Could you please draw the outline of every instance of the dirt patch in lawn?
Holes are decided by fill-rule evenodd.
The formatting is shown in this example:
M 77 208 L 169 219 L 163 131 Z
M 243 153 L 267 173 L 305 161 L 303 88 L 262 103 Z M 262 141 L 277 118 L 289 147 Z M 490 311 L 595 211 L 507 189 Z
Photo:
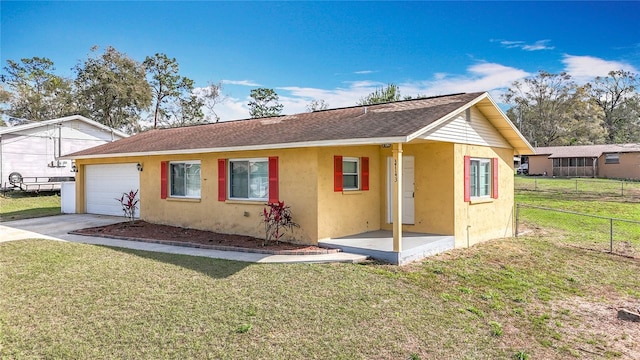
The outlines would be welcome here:
M 321 248 L 316 246 L 295 244 L 283 242 L 271 242 L 263 247 L 263 240 L 248 236 L 218 233 L 210 231 L 199 230 L 151 223 L 142 220 L 138 220 L 132 223 L 126 222 L 77 230 L 72 232 L 73 234 L 104 237 L 118 239 L 164 243 L 175 245 L 214 249 L 277 254 L 298 254 L 302 255 L 334 253 L 339 250 Z

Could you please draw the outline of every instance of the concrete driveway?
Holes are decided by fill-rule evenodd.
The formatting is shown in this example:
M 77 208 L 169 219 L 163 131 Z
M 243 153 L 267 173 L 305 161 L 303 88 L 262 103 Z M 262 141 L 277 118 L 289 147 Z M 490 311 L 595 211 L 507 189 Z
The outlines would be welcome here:
M 143 242 L 112 239 L 97 237 L 67 234 L 71 231 L 89 227 L 101 226 L 125 221 L 124 217 L 86 214 L 67 214 L 62 215 L 4 222 L 0 222 L 0 242 L 30 239 L 46 239 L 125 248 L 149 251 L 170 253 L 214 258 L 249 262 L 274 263 L 292 263 L 361 262 L 366 260 L 366 256 L 341 252 L 339 253 L 316 255 L 275 255 L 193 248 Z
M 101 226 L 125 221 L 123 217 L 101 215 L 81 214 L 69 214 L 63 215 L 44 217 L 11 221 L 7 222 L 0 222 L 0 242 L 18 240 L 37 238 L 42 239 L 69 241 L 79 240 L 82 236 L 68 234 L 69 231 L 92 227 Z

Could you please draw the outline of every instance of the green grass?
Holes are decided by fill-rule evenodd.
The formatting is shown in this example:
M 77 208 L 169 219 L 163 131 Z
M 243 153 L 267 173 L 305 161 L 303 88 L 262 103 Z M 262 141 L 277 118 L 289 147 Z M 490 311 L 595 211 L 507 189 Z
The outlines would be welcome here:
M 493 358 L 508 359 L 520 354 L 530 354 L 531 358 L 574 358 L 575 354 L 590 357 L 583 350 L 604 354 L 628 354 L 640 334 L 639 328 L 616 326 L 604 333 L 600 328 L 615 323 L 615 311 L 601 319 L 596 312 L 583 314 L 570 304 L 586 304 L 588 309 L 605 309 L 640 300 L 640 276 L 640 264 L 635 260 L 591 252 L 530 238 L 493 241 L 431 258 L 421 263 L 400 267 L 375 264 L 252 264 L 204 258 L 38 240 L 0 243 L 0 354 L 7 358 L 193 358 L 230 359 L 241 358 L 274 359 L 309 358 L 322 359 Z
M 520 204 L 561 210 L 597 216 L 590 217 L 525 207 L 519 207 L 519 233 L 525 233 L 533 231 L 537 236 L 552 236 L 565 242 L 605 251 L 610 250 L 611 230 L 611 222 L 608 218 L 631 220 L 637 223 L 613 220 L 613 229 L 614 251 L 625 255 L 640 256 L 640 222 L 640 204 L 621 198 L 598 197 L 587 194 L 561 194 L 546 192 L 521 191 L 516 193 L 516 203 Z
M 615 308 L 637 306 L 640 296 L 639 260 L 566 246 L 588 242 L 587 235 L 595 231 L 590 220 L 575 226 L 576 220 L 562 218 L 556 214 L 525 212 L 526 224 L 536 230 L 518 238 L 497 240 L 458 250 L 403 267 L 374 264 L 252 264 L 205 258 L 39 240 L 0 242 L 0 358 L 133 358 L 288 359 L 292 358 L 339 359 L 455 359 L 639 358 L 638 341 L 640 329 L 633 324 L 621 324 L 616 318 Z M 542 193 L 526 191 L 517 194 L 516 202 L 622 218 L 640 218 L 639 206 L 622 198 L 599 198 L 583 194 Z
M 579 178 L 559 178 L 531 176 L 516 176 L 514 182 L 515 190 L 524 190 L 561 193 L 566 194 L 595 194 L 595 195 L 631 198 L 640 198 L 640 182 L 636 181 L 628 181 L 609 179 Z
M 55 194 L 45 193 L 41 194 L 18 192 L 8 192 L 4 194 L 0 194 L 0 221 L 8 221 L 36 217 L 56 215 L 60 214 L 60 198 L 59 194 Z

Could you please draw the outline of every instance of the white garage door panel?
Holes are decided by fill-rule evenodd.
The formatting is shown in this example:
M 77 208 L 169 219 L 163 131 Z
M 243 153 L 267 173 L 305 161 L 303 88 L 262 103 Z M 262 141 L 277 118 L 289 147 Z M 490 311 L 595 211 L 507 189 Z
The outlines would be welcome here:
M 134 191 L 138 190 L 140 185 L 139 180 L 139 173 L 136 167 L 136 163 L 121 164 L 88 165 L 85 167 L 86 195 L 86 212 L 94 214 L 115 215 L 124 215 L 122 208 L 118 200 L 125 192 Z M 134 215 L 139 216 L 139 208 Z

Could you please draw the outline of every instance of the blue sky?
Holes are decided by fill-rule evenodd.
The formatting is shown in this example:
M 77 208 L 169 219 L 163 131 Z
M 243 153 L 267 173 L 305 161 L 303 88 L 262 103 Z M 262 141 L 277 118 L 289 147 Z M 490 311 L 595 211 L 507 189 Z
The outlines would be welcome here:
M 6 60 L 38 56 L 53 59 L 58 74 L 71 77 L 73 66 L 87 57 L 92 46 L 112 46 L 139 61 L 158 52 L 177 58 L 182 74 L 196 80 L 196 86 L 222 81 L 227 99 L 216 110 L 223 120 L 247 118 L 249 113 L 247 106 L 249 91 L 256 87 L 274 88 L 279 95 L 286 114 L 302 112 L 312 99 L 323 99 L 332 107 L 349 106 L 378 87 L 391 82 L 398 84 L 403 95 L 433 95 L 487 90 L 500 102 L 500 94 L 513 82 L 542 70 L 553 72 L 567 71 L 582 83 L 616 68 L 637 72 L 640 67 L 640 2 L 207 2 L 122 1 L 104 2 L 31 2 L 1 1 L 0 59 L 4 67 Z

